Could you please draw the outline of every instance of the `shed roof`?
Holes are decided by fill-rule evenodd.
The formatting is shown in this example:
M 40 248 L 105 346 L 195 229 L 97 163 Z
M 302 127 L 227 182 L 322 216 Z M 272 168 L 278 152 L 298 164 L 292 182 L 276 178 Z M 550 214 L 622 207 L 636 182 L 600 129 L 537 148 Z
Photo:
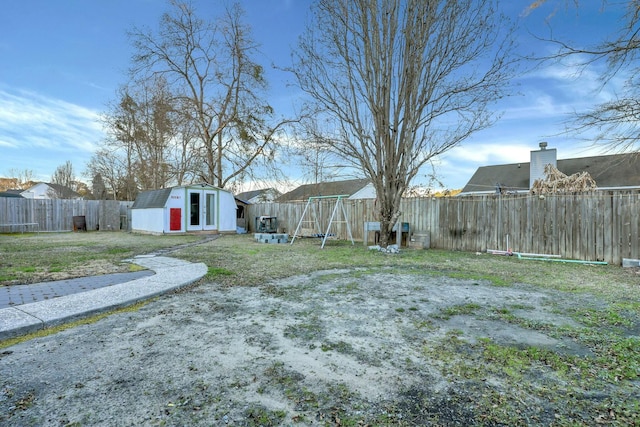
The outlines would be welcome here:
M 598 188 L 611 189 L 629 187 L 640 187 L 640 158 L 637 153 L 618 154 L 557 160 L 557 168 L 566 175 L 570 175 L 584 171 L 588 172 L 595 181 Z M 494 192 L 498 184 L 503 190 L 512 191 L 528 191 L 531 183 L 529 182 L 530 162 L 479 167 L 463 189 L 462 193 L 483 192 Z
M 162 189 L 144 191 L 139 193 L 138 194 L 131 209 L 156 208 L 160 208 L 164 207 L 172 191 L 172 190 L 181 188 L 184 189 L 213 189 L 231 194 L 231 192 L 225 189 L 220 188 L 204 183 L 196 184 L 180 186 Z
M 165 188 L 167 189 L 162 189 L 140 192 L 137 196 L 131 209 L 158 208 L 164 207 L 169 197 L 172 190 L 171 188 Z

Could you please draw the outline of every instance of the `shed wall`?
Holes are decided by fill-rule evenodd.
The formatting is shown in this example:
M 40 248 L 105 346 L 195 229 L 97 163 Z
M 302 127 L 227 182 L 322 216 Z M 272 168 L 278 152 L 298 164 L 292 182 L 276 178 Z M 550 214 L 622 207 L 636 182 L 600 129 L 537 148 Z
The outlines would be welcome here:
M 148 208 L 146 209 L 132 209 L 131 213 L 132 231 L 137 232 L 143 232 L 162 233 L 165 229 L 165 208 Z M 168 222 L 166 228 L 168 231 Z
M 237 228 L 236 217 L 236 211 L 237 207 L 234 196 L 230 193 L 226 191 L 219 191 L 218 196 L 219 205 L 218 208 L 218 224 L 219 222 L 218 230 L 221 232 L 236 232 Z

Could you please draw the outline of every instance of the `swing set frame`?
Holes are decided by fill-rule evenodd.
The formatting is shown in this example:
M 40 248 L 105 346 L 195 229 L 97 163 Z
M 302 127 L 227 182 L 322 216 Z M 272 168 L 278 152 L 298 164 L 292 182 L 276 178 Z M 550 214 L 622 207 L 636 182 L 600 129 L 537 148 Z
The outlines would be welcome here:
M 302 225 L 305 222 L 311 222 L 315 224 L 315 229 L 318 230 L 317 236 L 323 238 L 321 248 L 324 248 L 330 230 L 333 223 L 345 223 L 352 245 L 355 245 L 347 214 L 342 200 L 349 197 L 349 195 L 331 195 L 329 196 L 313 196 L 309 197 L 290 243 L 292 245 L 298 235 Z M 336 199 L 325 234 L 322 231 L 318 217 L 315 201 L 324 199 Z M 343 220 L 340 221 L 335 220 L 339 207 L 343 216 Z M 304 220 L 308 210 L 312 218 L 311 220 Z

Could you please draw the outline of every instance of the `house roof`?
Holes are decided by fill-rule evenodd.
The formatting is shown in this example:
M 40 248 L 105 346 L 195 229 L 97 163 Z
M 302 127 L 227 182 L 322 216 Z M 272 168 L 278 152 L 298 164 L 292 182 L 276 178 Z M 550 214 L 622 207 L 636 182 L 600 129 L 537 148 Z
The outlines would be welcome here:
M 368 179 L 355 179 L 351 180 L 337 181 L 302 185 L 276 199 L 277 202 L 282 202 L 306 200 L 310 197 L 320 196 L 343 195 L 352 195 L 367 185 L 371 181 Z
M 627 187 L 640 187 L 640 158 L 637 153 L 626 153 L 609 155 L 557 160 L 557 169 L 567 175 L 587 171 L 595 181 L 598 189 L 611 189 Z M 461 193 L 488 192 L 495 192 L 499 184 L 503 191 L 528 191 L 530 187 L 530 163 L 518 163 L 479 167 L 463 189 Z
M 7 191 L 0 192 L 0 197 L 17 198 L 23 198 L 23 197 L 20 193 L 23 191 L 21 190 L 5 190 Z
M 280 192 L 273 188 L 265 188 L 267 189 L 254 190 L 240 193 L 236 195 L 236 199 L 237 198 L 243 201 L 247 202 L 254 198 L 258 196 L 265 195 L 271 193 L 275 196 L 279 196 Z
M 62 199 L 81 199 L 83 196 L 70 188 L 66 186 L 54 183 L 39 182 L 35 184 L 28 189 L 23 191 L 24 192 L 32 191 L 34 187 L 41 185 L 45 185 L 51 189 L 55 192 L 55 197 Z
M 70 188 L 66 186 L 54 183 L 45 183 L 50 187 L 55 190 L 57 196 L 61 198 L 67 199 L 82 198 L 80 194 Z

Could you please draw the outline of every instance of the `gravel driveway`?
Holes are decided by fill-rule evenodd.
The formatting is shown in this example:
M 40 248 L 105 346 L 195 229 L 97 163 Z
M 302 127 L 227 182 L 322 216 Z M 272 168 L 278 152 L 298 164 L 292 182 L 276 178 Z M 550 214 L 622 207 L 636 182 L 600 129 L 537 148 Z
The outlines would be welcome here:
M 77 327 L 0 350 L 0 424 L 20 426 L 108 425 L 226 425 L 235 426 L 306 425 L 497 425 L 494 411 L 500 411 L 499 397 L 515 400 L 505 405 L 517 409 L 516 424 L 550 425 L 559 420 L 556 414 L 564 403 L 529 395 L 490 371 L 484 372 L 482 364 L 467 364 L 478 372 L 472 376 L 449 363 L 452 351 L 472 361 L 486 342 L 511 348 L 537 348 L 561 355 L 592 357 L 592 349 L 555 331 L 582 326 L 566 314 L 575 303 L 589 304 L 589 295 L 562 294 L 524 286 L 504 287 L 425 273 L 404 274 L 398 271 L 380 269 L 373 271 L 354 270 L 324 271 L 254 287 L 223 288 L 215 284 L 205 284 L 157 299 L 136 311 L 112 315 L 93 324 Z M 532 368 L 525 380 L 539 388 L 558 380 L 542 366 Z M 623 394 L 630 399 L 639 398 L 637 384 Z M 486 399 L 496 399 L 495 408 Z

